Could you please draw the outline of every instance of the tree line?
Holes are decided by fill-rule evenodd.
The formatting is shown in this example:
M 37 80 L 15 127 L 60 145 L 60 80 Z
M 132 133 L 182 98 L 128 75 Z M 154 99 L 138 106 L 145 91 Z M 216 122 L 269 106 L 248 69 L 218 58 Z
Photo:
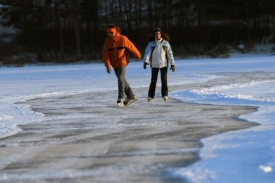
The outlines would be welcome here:
M 106 25 L 113 23 L 121 28 L 123 34 L 130 38 L 137 47 L 143 52 L 153 28 L 157 26 L 170 35 L 173 50 L 177 56 L 201 55 L 208 54 L 211 56 L 225 52 L 228 47 L 236 48 L 241 44 L 245 45 L 247 48 L 251 47 L 256 43 L 274 43 L 275 39 L 274 35 L 275 31 L 275 0 L 0 0 L 0 13 L 2 26 L 15 28 L 17 33 L 13 41 L 6 43 L 0 40 L 2 51 L 0 50 L 1 55 L 4 55 L 3 50 L 7 50 L 6 46 L 8 43 L 10 50 L 4 53 L 23 52 L 35 53 L 40 62 L 54 61 L 57 62 L 70 62 L 80 60 L 95 60 L 101 58 L 101 50 L 103 42 L 106 37 Z

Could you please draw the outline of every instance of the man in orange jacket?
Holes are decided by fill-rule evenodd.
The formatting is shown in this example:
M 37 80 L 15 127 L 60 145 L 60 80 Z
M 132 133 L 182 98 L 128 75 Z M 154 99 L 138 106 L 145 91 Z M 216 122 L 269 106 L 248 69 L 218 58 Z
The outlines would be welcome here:
M 108 73 L 112 73 L 111 72 L 113 66 L 118 82 L 118 97 L 117 104 L 120 106 L 124 105 L 128 105 L 137 100 L 137 99 L 125 78 L 126 66 L 127 66 L 129 62 L 129 58 L 127 56 L 127 52 L 130 52 L 132 54 L 139 60 L 141 59 L 141 55 L 140 53 L 133 43 L 125 36 L 120 34 L 120 29 L 114 25 L 112 24 L 107 27 L 107 33 L 108 37 L 105 39 L 103 47 L 103 57 L 104 63 Z M 124 99 L 124 95 L 126 95 L 128 99 L 124 100 Z

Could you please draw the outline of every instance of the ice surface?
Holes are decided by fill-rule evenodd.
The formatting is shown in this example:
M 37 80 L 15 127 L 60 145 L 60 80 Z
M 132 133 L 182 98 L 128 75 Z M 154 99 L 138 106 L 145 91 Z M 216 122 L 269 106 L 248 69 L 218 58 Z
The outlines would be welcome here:
M 174 101 L 166 104 L 174 107 L 178 105 L 176 99 L 188 103 L 258 107 L 258 111 L 238 117 L 241 119 L 259 123 L 259 126 L 238 131 L 233 131 L 216 135 L 202 139 L 203 147 L 199 152 L 200 160 L 188 167 L 170 167 L 169 172 L 180 180 L 188 180 L 193 183 L 205 183 L 209 182 L 228 183 L 228 178 L 235 183 L 242 183 L 248 180 L 252 183 L 273 183 L 275 179 L 275 142 L 274 138 L 275 130 L 275 77 L 274 56 L 254 55 L 250 57 L 237 57 L 225 59 L 200 59 L 176 60 L 176 73 L 169 72 L 168 77 L 170 90 L 169 100 Z M 48 135 L 60 132 L 50 126 L 62 127 L 72 119 L 77 120 L 86 125 L 92 118 L 102 119 L 92 126 L 80 126 L 76 124 L 69 126 L 67 130 L 73 131 L 77 134 L 87 130 L 87 134 L 83 133 L 81 137 L 71 137 L 64 133 L 65 140 L 81 140 L 92 137 L 88 130 L 103 129 L 106 134 L 113 132 L 126 133 L 127 129 L 137 127 L 148 130 L 159 126 L 158 133 L 164 133 L 171 117 L 177 116 L 178 121 L 185 119 L 202 120 L 203 116 L 192 116 L 191 112 L 185 113 L 171 113 L 162 117 L 160 121 L 153 121 L 154 118 L 164 114 L 163 103 L 152 103 L 155 116 L 146 115 L 143 119 L 139 116 L 143 114 L 143 103 L 146 103 L 146 94 L 150 79 L 150 69 L 143 70 L 141 62 L 130 62 L 127 71 L 127 79 L 133 89 L 140 92 L 136 94 L 140 99 L 134 104 L 131 111 L 121 111 L 111 110 L 110 105 L 116 101 L 116 92 L 106 98 L 105 94 L 116 90 L 116 79 L 113 73 L 107 74 L 103 64 L 70 65 L 62 66 L 28 66 L 20 68 L 0 68 L 0 134 L 2 138 L 18 134 L 25 124 L 30 132 L 33 123 L 42 129 L 32 129 L 33 132 L 41 134 L 41 139 L 33 139 L 29 133 L 27 141 L 41 145 L 49 143 L 55 145 L 65 142 L 49 138 L 49 142 L 43 140 Z M 70 165 L 61 163 L 58 175 L 54 170 L 45 173 L 43 169 L 38 169 L 30 174 L 1 174 L 0 180 L 16 181 L 43 178 L 55 178 L 59 179 L 70 176 L 76 178 L 91 175 L 106 175 L 101 171 L 117 172 L 119 170 L 119 166 L 81 171 L 61 167 Z M 27 149 L 28 143 L 24 152 L 19 152 L 2 160 L 1 166 L 10 165 L 26 155 L 33 150 L 32 154 L 43 152 L 43 148 L 39 150 L 34 148 Z M 196 151 L 198 147 L 185 150 L 179 147 L 175 149 L 149 151 L 152 156 L 156 154 L 177 154 Z M 128 172 L 145 169 L 142 163 L 137 166 L 121 167 L 120 174 L 128 167 Z M 106 115 L 101 115 L 101 111 L 106 107 L 112 112 L 113 122 L 108 122 Z M 15 140 L 4 146 L 10 146 L 14 153 L 20 141 Z M 147 150 L 141 151 L 133 150 L 133 154 L 140 156 L 149 154 Z M 150 143 L 141 145 L 147 149 L 157 146 L 156 144 Z M 166 145 L 173 144 L 177 136 L 173 136 Z M 94 114 L 87 112 L 91 106 L 98 113 Z M 109 180 L 120 180 L 119 176 L 112 175 Z M 65 149 L 69 152 L 75 152 L 68 145 Z M 87 154 L 81 156 L 88 157 L 91 149 L 87 148 Z M 30 110 L 30 104 L 36 106 L 36 110 Z M 132 151 L 126 151 L 123 155 L 129 156 Z M 114 152 L 119 149 L 112 149 L 112 156 L 117 156 Z M 72 166 L 78 163 L 68 159 Z M 53 108 L 60 104 L 60 111 Z M 132 118 L 134 112 L 139 120 Z M 193 107 L 194 112 L 199 108 Z M 26 99 L 32 103 L 25 103 Z M 162 139 L 167 140 L 168 136 Z M 142 134 L 146 136 L 144 130 Z

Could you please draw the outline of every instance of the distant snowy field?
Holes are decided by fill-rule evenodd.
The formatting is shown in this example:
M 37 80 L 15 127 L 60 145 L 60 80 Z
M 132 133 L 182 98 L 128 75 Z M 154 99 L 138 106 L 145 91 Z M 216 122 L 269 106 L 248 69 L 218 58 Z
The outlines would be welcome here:
M 252 81 L 245 83 L 240 82 L 239 84 L 224 83 L 219 86 L 193 90 L 174 91 L 169 93 L 169 98 L 176 98 L 186 102 L 190 102 L 211 104 L 250 105 L 259 107 L 259 111 L 245 116 L 241 116 L 241 118 L 262 124 L 259 126 L 244 130 L 231 132 L 210 137 L 202 140 L 204 146 L 200 152 L 201 160 L 190 166 L 180 169 L 171 170 L 174 175 L 186 178 L 193 183 L 205 183 L 209 182 L 222 183 L 234 182 L 235 183 L 244 183 L 249 177 L 249 183 L 274 183 L 275 177 L 275 84 L 275 80 L 270 79 L 259 81 Z M 17 132 L 16 125 L 29 123 L 33 121 L 38 121 L 43 119 L 43 115 L 30 110 L 28 106 L 15 104 L 18 102 L 39 97 L 50 96 L 58 96 L 96 91 L 104 91 L 116 89 L 116 78 L 114 74 L 107 74 L 103 64 L 78 64 L 76 65 L 52 66 L 28 66 L 20 68 L 11 67 L 7 68 L 0 68 L 0 136 L 2 137 L 10 135 Z M 198 83 L 203 83 L 213 79 L 226 77 L 221 73 L 248 72 L 270 72 L 275 73 L 275 57 L 270 54 L 253 54 L 248 56 L 245 53 L 245 56 L 239 55 L 224 59 L 196 59 L 180 60 L 176 59 L 176 70 L 173 74 L 170 70 L 168 75 L 169 85 L 184 85 Z M 127 71 L 127 78 L 132 88 L 148 87 L 150 80 L 150 69 L 143 70 L 141 62 L 130 62 Z M 236 155 L 230 159 L 225 158 L 229 153 Z M 116 99 L 109 101 L 115 103 Z M 246 156 L 240 156 L 245 152 Z

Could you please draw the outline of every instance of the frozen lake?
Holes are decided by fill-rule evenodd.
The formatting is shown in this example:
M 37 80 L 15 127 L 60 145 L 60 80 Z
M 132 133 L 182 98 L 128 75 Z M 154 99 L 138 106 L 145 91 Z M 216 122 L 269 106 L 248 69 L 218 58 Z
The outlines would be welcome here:
M 116 105 L 117 85 L 114 73 L 107 74 L 103 64 L 70 65 L 62 66 L 29 66 L 21 68 L 0 68 L 0 80 L 1 92 L 0 105 L 1 165 L 0 178 L 1 182 L 83 182 L 93 180 L 93 182 L 181 182 L 204 183 L 209 182 L 226 183 L 229 177 L 236 183 L 250 182 L 273 183 L 275 176 L 274 170 L 275 162 L 275 142 L 274 137 L 275 105 L 275 77 L 274 56 L 266 56 L 257 55 L 249 57 L 239 57 L 224 59 L 202 59 L 176 60 L 176 73 L 169 71 L 168 76 L 170 92 L 168 102 L 161 100 L 159 84 L 156 93 L 156 99 L 151 102 L 147 102 L 147 91 L 150 80 L 150 69 L 143 70 L 141 62 L 130 62 L 127 71 L 127 79 L 139 100 L 129 107 L 118 108 Z

